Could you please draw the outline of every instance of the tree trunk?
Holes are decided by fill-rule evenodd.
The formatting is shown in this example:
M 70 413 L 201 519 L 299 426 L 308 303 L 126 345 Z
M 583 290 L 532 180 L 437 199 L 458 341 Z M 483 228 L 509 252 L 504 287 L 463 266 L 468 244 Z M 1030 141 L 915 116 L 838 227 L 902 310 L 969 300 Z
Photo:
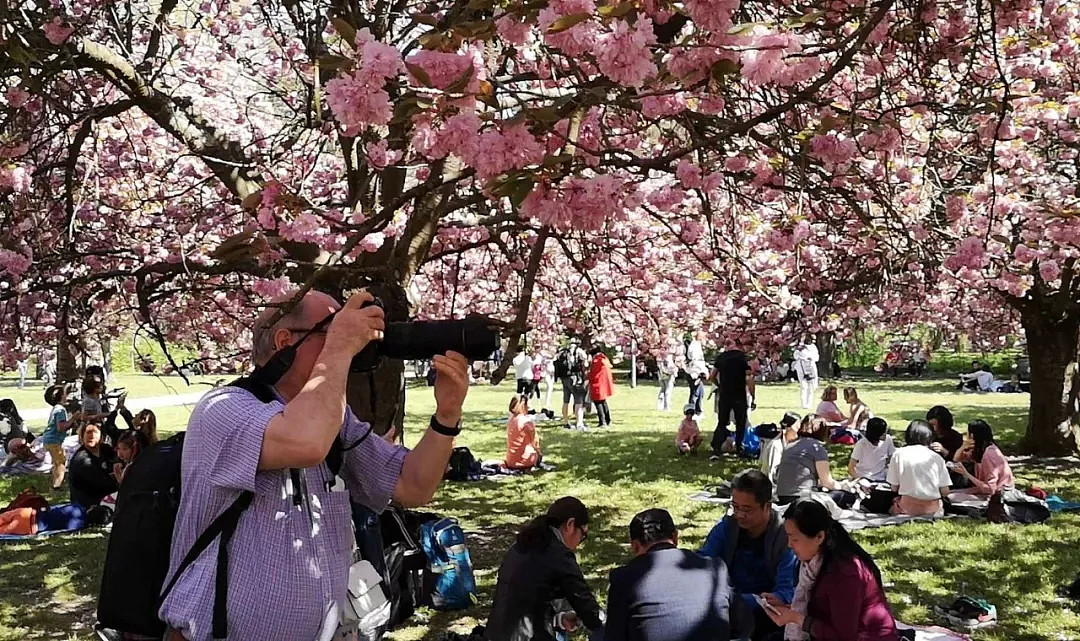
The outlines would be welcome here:
M 817 365 L 819 380 L 831 379 L 833 375 L 832 363 L 836 360 L 836 346 L 834 334 L 831 332 L 823 332 L 817 336 L 816 343 L 819 353 L 819 360 Z
M 77 380 L 78 376 L 76 364 L 76 352 L 75 345 L 69 338 L 65 331 L 61 331 L 59 336 L 57 348 L 56 382 L 69 382 Z
M 396 359 L 382 359 L 381 363 L 373 372 L 361 373 L 350 373 L 346 389 L 348 405 L 361 420 L 371 423 L 376 434 L 384 436 L 393 426 L 397 429 L 396 434 L 399 441 L 403 436 L 403 426 L 405 405 L 404 362 Z M 399 322 L 409 319 L 409 305 L 404 288 L 396 284 L 384 283 L 371 283 L 367 289 L 382 301 L 387 322 Z
M 1070 313 L 1056 319 L 1036 304 L 1022 310 L 1021 319 L 1025 333 L 1031 365 L 1031 393 L 1028 425 L 1021 447 L 1027 453 L 1046 456 L 1069 455 L 1076 451 L 1080 442 L 1080 377 L 1077 373 L 1077 347 L 1080 336 L 1080 316 Z
M 106 376 L 111 377 L 113 371 L 113 367 L 111 349 L 111 337 L 106 334 L 99 334 L 99 344 L 102 354 L 102 364 L 106 374 Z

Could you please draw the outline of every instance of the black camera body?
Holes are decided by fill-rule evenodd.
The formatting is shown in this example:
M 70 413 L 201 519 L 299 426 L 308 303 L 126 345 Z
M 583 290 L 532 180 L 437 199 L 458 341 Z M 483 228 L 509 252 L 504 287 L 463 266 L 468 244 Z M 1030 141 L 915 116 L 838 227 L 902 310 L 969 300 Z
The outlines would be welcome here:
M 405 360 L 431 360 L 433 356 L 451 351 L 458 352 L 470 360 L 488 360 L 499 347 L 501 339 L 497 326 L 491 319 L 480 316 L 472 316 L 458 320 L 446 320 L 387 322 L 383 340 L 372 342 L 353 358 L 350 370 L 354 372 L 364 372 L 373 370 L 384 357 Z M 377 299 L 366 306 L 377 305 L 381 307 L 381 302 Z

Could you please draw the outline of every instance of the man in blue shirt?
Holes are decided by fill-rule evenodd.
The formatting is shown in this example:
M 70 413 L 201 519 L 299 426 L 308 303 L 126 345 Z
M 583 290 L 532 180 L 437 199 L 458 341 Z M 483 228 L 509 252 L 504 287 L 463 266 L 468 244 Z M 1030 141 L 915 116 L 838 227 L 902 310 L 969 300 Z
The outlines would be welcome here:
M 788 603 L 793 599 L 797 576 L 797 560 L 790 548 L 782 522 L 772 507 L 773 487 L 767 476 L 757 470 L 748 470 L 735 477 L 732 486 L 732 505 L 734 516 L 726 516 L 713 528 L 699 552 L 702 556 L 723 558 L 729 569 L 732 586 L 754 612 L 755 624 L 753 639 L 762 639 L 779 629 L 756 602 L 753 596 L 768 592 Z

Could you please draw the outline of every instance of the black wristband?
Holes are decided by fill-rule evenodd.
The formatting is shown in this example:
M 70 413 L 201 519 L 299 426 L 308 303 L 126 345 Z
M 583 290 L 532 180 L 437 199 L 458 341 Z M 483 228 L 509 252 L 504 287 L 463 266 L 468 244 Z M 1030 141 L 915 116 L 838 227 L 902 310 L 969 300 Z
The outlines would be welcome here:
M 445 426 L 438 422 L 434 415 L 431 416 L 429 426 L 432 430 L 439 434 L 450 437 L 455 437 L 460 434 L 461 429 L 460 420 L 457 425 L 451 427 Z

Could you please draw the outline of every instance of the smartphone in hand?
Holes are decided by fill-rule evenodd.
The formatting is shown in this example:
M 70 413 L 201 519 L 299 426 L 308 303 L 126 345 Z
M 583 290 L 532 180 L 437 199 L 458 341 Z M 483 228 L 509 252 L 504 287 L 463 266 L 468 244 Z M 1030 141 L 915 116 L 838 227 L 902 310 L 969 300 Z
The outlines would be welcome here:
M 775 614 L 779 614 L 776 608 L 763 597 L 760 595 L 755 594 L 753 596 L 756 601 L 762 608 Z

